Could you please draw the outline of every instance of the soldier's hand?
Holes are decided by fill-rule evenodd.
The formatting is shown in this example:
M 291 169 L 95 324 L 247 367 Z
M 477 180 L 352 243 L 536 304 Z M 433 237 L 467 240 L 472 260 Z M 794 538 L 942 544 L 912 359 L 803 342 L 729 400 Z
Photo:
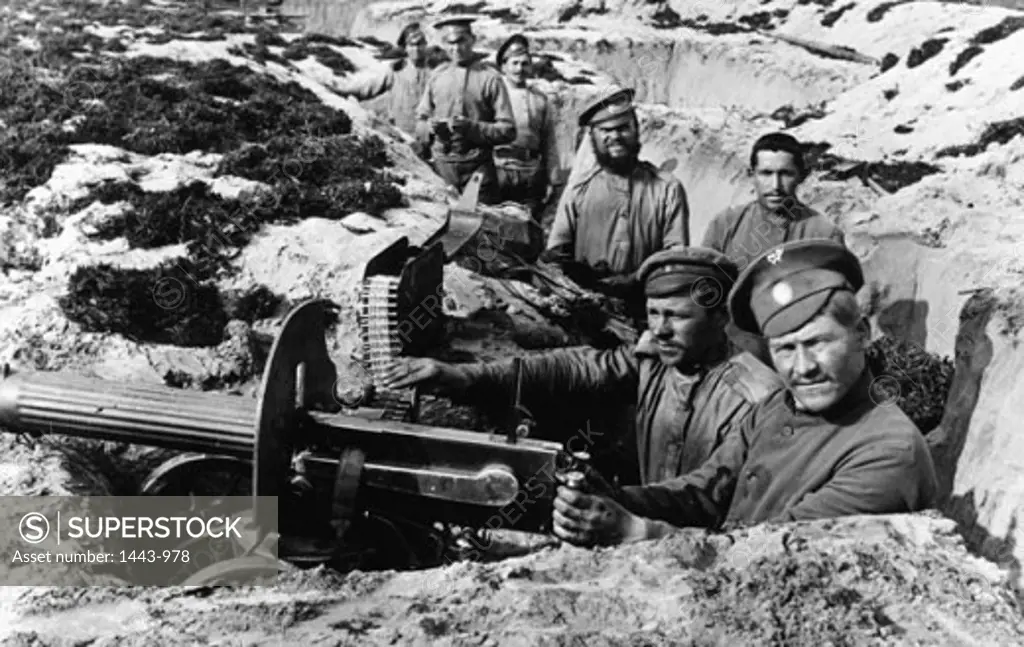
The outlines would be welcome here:
M 463 390 L 469 386 L 466 377 L 456 366 L 428 358 L 401 358 L 392 362 L 385 372 L 383 379 L 385 386 L 390 389 L 396 389 L 420 386 L 430 389 L 457 391 Z
M 556 536 L 570 543 L 581 546 L 610 545 L 639 541 L 647 539 L 647 523 L 643 518 L 633 514 L 612 498 L 600 495 L 585 493 L 565 485 L 560 485 L 554 498 L 553 523 L 553 531 Z

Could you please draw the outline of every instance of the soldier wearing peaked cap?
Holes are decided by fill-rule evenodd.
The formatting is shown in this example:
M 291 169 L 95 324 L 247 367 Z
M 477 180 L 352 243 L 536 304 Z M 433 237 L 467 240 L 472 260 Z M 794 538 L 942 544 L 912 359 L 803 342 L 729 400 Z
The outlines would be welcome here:
M 689 214 L 687 197 L 681 182 L 640 158 L 639 123 L 633 103 L 633 89 L 614 87 L 595 97 L 580 113 L 578 125 L 586 130 L 598 165 L 570 181 L 563 195 L 550 232 L 544 259 L 561 263 L 574 280 L 617 296 L 635 297 L 636 273 L 642 262 L 656 252 L 676 245 L 689 246 Z
M 366 107 L 412 137 L 416 132 L 417 122 L 416 111 L 431 73 L 440 61 L 435 61 L 437 55 L 431 56 L 436 47 L 429 48 L 427 38 L 420 23 L 409 23 L 402 31 L 396 43 L 405 54 L 403 58 L 394 62 L 388 72 L 363 86 L 350 88 L 347 93 L 366 103 Z M 429 158 L 429 150 L 418 141 L 415 145 L 417 154 L 424 159 Z
M 587 348 L 559 349 L 522 358 L 521 392 L 525 405 L 535 413 L 548 415 L 574 408 L 577 419 L 543 434 L 557 440 L 569 440 L 569 450 L 591 452 L 596 466 L 612 481 L 651 483 L 674 478 L 698 468 L 738 427 L 755 405 L 783 387 L 772 371 L 749 354 L 727 358 L 724 327 L 727 317 L 726 288 L 735 278 L 737 269 L 716 251 L 697 248 L 675 248 L 652 255 L 640 269 L 646 295 L 648 328 L 636 345 L 606 350 Z M 437 388 L 473 403 L 496 398 L 505 403 L 516 386 L 512 360 L 452 365 L 428 359 L 410 359 L 397 362 L 390 375 L 392 388 L 402 388 L 417 384 Z M 619 407 L 617 417 L 607 410 L 609 401 Z M 603 450 L 609 463 L 602 466 L 598 457 Z M 576 434 L 581 428 L 591 430 L 585 435 Z
M 543 92 L 529 84 L 532 62 L 528 39 L 521 34 L 514 34 L 499 47 L 496 56 L 496 63 L 504 78 L 516 123 L 516 139 L 510 144 L 495 146 L 494 153 L 500 200 L 523 203 L 530 211 L 535 220 L 539 220 L 543 206 L 559 182 L 559 167 L 556 143 L 554 114 L 547 96 Z
M 870 331 L 854 294 L 864 283 L 860 262 L 844 245 L 820 238 L 783 244 L 758 257 L 739 277 L 728 299 L 732 316 L 739 328 L 766 334 L 778 374 L 787 387 L 755 405 L 736 433 L 729 436 L 702 467 L 679 478 L 639 487 L 624 487 L 615 498 L 593 496 L 563 487 L 557 496 L 572 503 L 574 531 L 581 534 L 594 527 L 598 509 L 609 510 L 628 539 L 654 538 L 683 526 L 721 527 L 837 517 L 849 515 L 914 512 L 933 506 L 937 490 L 935 468 L 922 434 L 896 405 L 894 394 L 879 387 L 865 361 Z
M 433 27 L 441 33 L 442 46 L 446 48 L 450 61 L 438 67 L 429 79 L 417 109 L 417 137 L 423 146 L 430 146 L 433 169 L 451 185 L 461 191 L 477 169 L 483 171 L 483 181 L 480 191 L 480 202 L 492 205 L 498 198 L 493 153 L 493 147 L 515 141 L 516 127 L 507 91 L 499 73 L 473 50 L 476 39 L 471 27 L 473 17 L 450 17 L 434 23 Z

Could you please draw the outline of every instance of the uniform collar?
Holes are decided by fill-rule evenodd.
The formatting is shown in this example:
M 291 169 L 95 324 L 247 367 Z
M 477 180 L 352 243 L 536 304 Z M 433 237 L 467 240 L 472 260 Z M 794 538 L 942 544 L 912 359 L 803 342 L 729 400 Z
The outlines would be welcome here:
M 792 223 L 798 222 L 806 218 L 807 214 L 805 205 L 797 199 L 794 207 L 792 217 L 784 216 L 763 207 L 759 201 L 755 199 L 754 204 L 757 211 L 761 218 L 773 224 L 778 227 L 785 227 Z
M 847 417 L 850 413 L 873 407 L 875 403 L 872 397 L 871 388 L 874 381 L 874 375 L 870 368 L 865 367 L 864 371 L 843 399 L 824 412 L 809 412 L 796 409 L 792 393 L 787 390 L 785 398 L 787 406 L 795 416 L 813 418 L 817 420 L 835 421 Z

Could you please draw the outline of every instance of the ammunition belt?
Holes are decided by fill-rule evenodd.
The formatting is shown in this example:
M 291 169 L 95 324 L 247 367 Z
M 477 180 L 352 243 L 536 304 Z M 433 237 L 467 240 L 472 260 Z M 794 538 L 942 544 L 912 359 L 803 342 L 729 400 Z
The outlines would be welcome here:
M 391 362 L 399 356 L 403 350 L 399 330 L 398 295 L 399 277 L 387 276 L 373 276 L 363 281 L 359 296 L 360 326 L 363 354 L 363 364 L 372 379 L 375 393 L 371 406 L 382 408 L 384 420 L 405 421 L 410 416 L 414 402 L 414 389 L 389 390 L 384 387 L 383 376 Z

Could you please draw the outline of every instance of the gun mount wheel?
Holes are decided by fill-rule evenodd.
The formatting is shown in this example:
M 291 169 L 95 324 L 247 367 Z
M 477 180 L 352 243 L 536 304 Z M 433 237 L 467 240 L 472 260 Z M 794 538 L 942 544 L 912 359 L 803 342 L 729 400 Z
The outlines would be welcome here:
M 259 497 L 286 497 L 289 471 L 294 451 L 294 432 L 298 424 L 298 414 L 302 411 L 337 408 L 333 391 L 338 376 L 326 346 L 326 330 L 332 304 L 326 300 L 313 300 L 300 305 L 289 313 L 271 349 L 261 383 L 255 418 L 255 445 L 252 477 L 256 526 L 264 532 L 277 532 L 277 508 L 262 505 Z
M 251 462 L 239 458 L 201 454 L 186 454 L 167 461 L 151 472 L 140 488 L 140 494 L 146 496 L 250 496 L 252 492 L 252 467 Z

